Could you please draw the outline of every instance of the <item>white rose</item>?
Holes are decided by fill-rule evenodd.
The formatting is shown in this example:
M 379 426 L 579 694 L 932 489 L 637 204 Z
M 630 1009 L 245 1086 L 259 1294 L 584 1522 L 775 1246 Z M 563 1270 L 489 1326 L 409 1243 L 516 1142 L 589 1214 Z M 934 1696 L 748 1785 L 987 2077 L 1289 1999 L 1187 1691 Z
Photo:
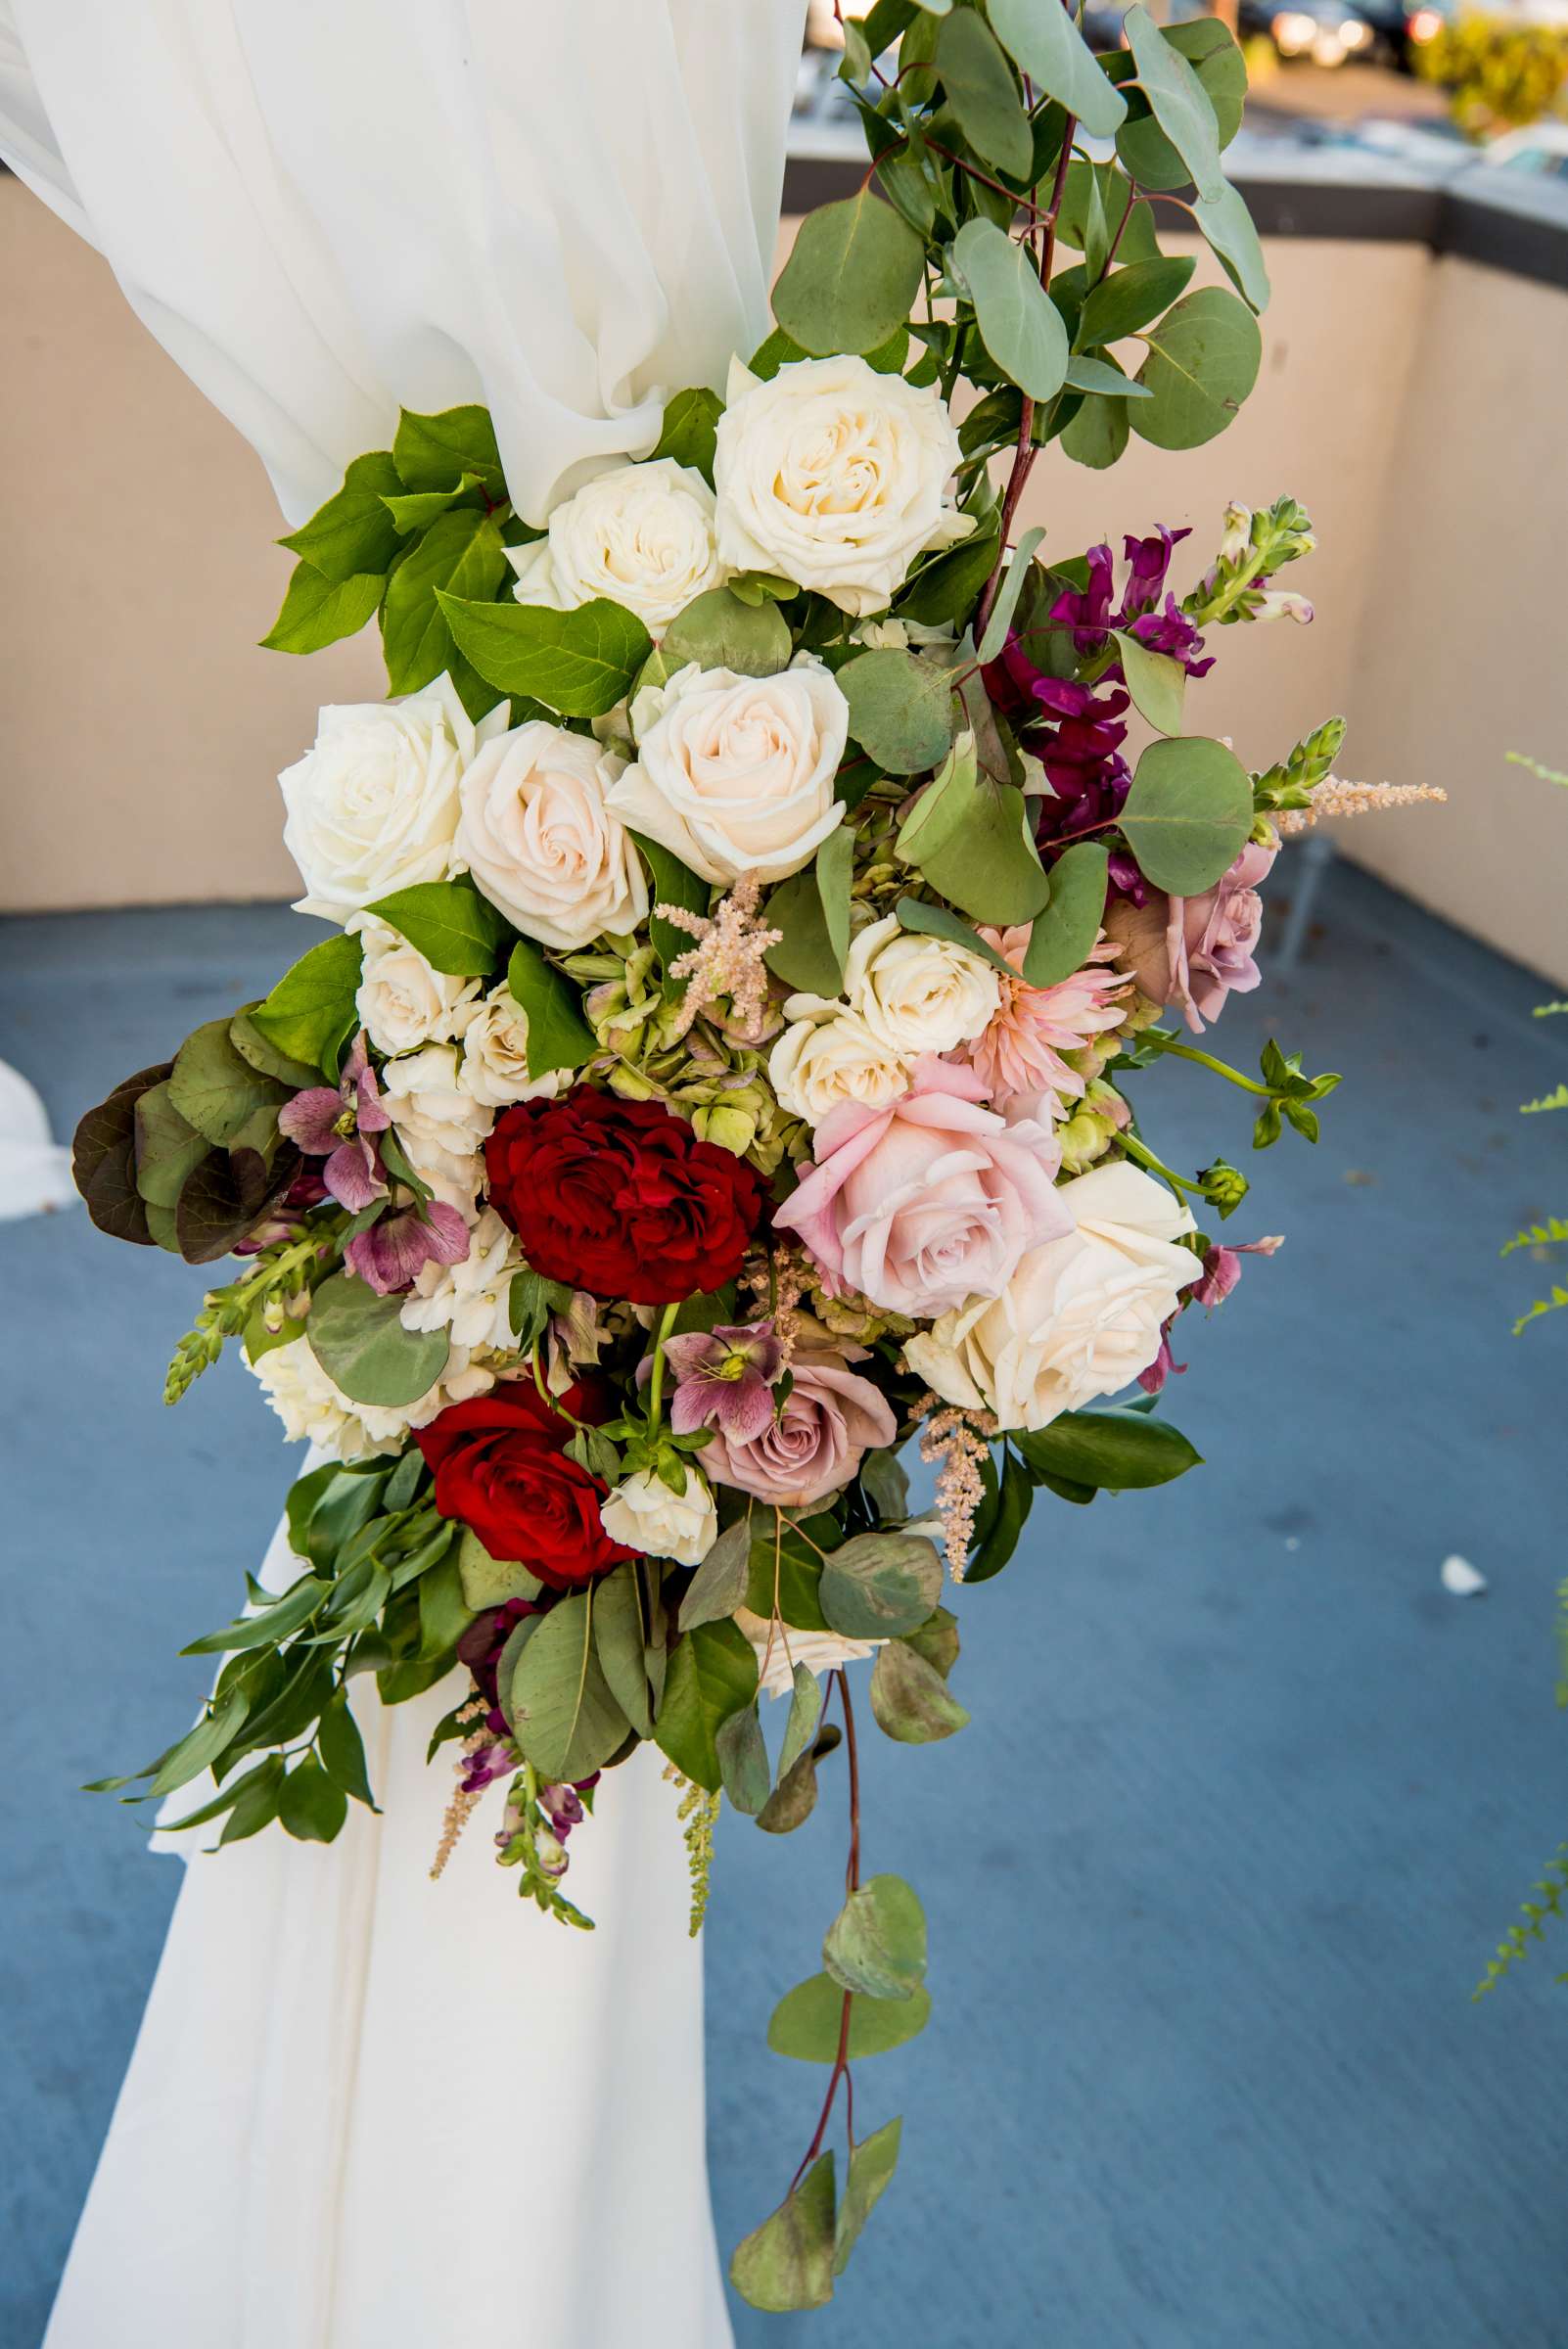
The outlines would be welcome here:
M 687 1461 L 685 1494 L 677 1496 L 651 1471 L 641 1470 L 624 1479 L 600 1503 L 601 1523 L 610 1538 L 643 1553 L 692 1567 L 704 1558 L 718 1535 L 716 1513 L 711 1491 L 702 1475 Z
M 485 743 L 464 773 L 460 786 L 461 814 L 452 845 L 453 861 L 468 868 L 480 891 L 523 933 L 562 951 L 576 950 L 604 932 L 628 935 L 648 915 L 648 898 L 640 860 L 623 823 L 606 806 L 622 764 L 592 739 L 540 720 L 531 720 Z
M 504 985 L 470 1009 L 463 1031 L 464 1055 L 460 1072 L 460 1084 L 475 1100 L 492 1109 L 527 1099 L 555 1097 L 573 1082 L 568 1071 L 556 1070 L 536 1079 L 530 1077 L 527 1058 L 528 1018 Z
M 472 1221 L 484 1172 L 481 1150 L 494 1121 L 493 1109 L 478 1099 L 463 1085 L 456 1047 L 449 1044 L 433 1044 L 386 1064 L 381 1079 L 385 1101 L 399 1143 L 415 1174 L 430 1185 L 438 1198 L 454 1207 Z
M 784 364 L 770 381 L 761 382 L 737 361 L 731 367 L 726 410 L 718 420 L 715 470 L 718 553 L 734 569 L 768 571 L 819 591 L 844 611 L 863 618 L 886 609 L 919 552 L 966 536 L 972 522 L 944 505 L 943 490 L 961 454 L 955 429 L 936 387 L 916 388 L 852 354 Z
M 1025 1255 L 1001 1298 L 973 1298 L 905 1344 L 905 1360 L 943 1399 L 967 1408 L 993 1410 L 1003 1428 L 1040 1429 L 1061 1413 L 1122 1390 L 1157 1358 L 1163 1324 L 1177 1305 L 1181 1290 L 1201 1276 L 1200 1260 L 1176 1240 L 1194 1228 L 1191 1215 L 1164 1186 L 1125 1160 L 1095 1169 L 1059 1187 L 1056 1196 L 1074 1215 L 1075 1230 Z
M 792 1627 L 772 1628 L 767 1620 L 743 1607 L 736 1610 L 734 1620 L 753 1646 L 761 1668 L 758 1691 L 776 1698 L 793 1692 L 793 1668 L 799 1663 L 817 1676 L 872 1656 L 887 1641 L 855 1639 L 830 1631 L 812 1632 Z
M 705 880 L 729 885 L 750 872 L 769 883 L 801 869 L 842 818 L 833 786 L 848 733 L 848 704 L 833 675 L 811 656 L 802 654 L 782 672 L 763 679 L 687 665 L 662 686 L 643 689 L 631 710 L 640 753 L 610 792 L 609 804 L 629 826 L 668 847 Z
M 552 512 L 546 537 L 508 552 L 517 575 L 516 599 L 523 603 L 571 610 L 602 596 L 617 601 L 637 616 L 651 631 L 658 632 L 700 594 L 719 584 L 727 575 L 715 548 L 715 498 L 699 473 L 669 458 L 640 464 L 624 464 L 597 477 Z
M 523 1263 L 514 1236 L 494 1209 L 483 1209 L 470 1236 L 469 1254 L 462 1263 L 446 1265 L 427 1261 L 416 1274 L 412 1292 L 400 1303 L 399 1319 L 410 1331 L 449 1330 L 454 1346 L 502 1352 L 517 1350 L 509 1313 L 511 1281 Z
M 835 1006 L 828 1014 L 797 1018 L 772 1048 L 767 1073 L 777 1100 L 787 1112 L 816 1126 L 843 1102 L 852 1101 L 875 1110 L 908 1089 L 909 1063 L 853 1012 Z M 820 1000 L 807 996 L 790 998 L 785 1012 Z
M 425 1426 L 450 1404 L 486 1392 L 495 1381 L 491 1370 L 471 1362 L 467 1349 L 454 1345 L 440 1379 L 414 1404 L 395 1409 L 352 1402 L 339 1389 L 315 1357 L 304 1335 L 265 1352 L 251 1367 L 283 1424 L 288 1441 L 305 1441 L 340 1460 L 352 1460 L 388 1450 L 412 1428 Z
M 845 965 L 844 992 L 852 1008 L 893 1050 L 911 1058 L 927 1052 L 943 1054 L 985 1032 L 1001 1000 L 999 975 L 982 957 L 948 941 L 904 930 L 892 915 L 860 931 L 852 944 Z
M 374 1046 L 384 1054 L 394 1055 L 411 1050 L 428 1041 L 449 1041 L 463 1025 L 464 1009 L 478 992 L 478 981 L 438 973 L 421 952 L 393 929 L 373 917 L 353 916 L 346 926 L 360 934 L 363 946 L 361 981 L 355 999 L 359 1020 Z
M 279 777 L 288 814 L 284 838 L 306 888 L 296 909 L 342 923 L 355 911 L 403 887 L 445 877 L 459 813 L 458 778 L 479 744 L 504 720 L 504 709 L 475 727 L 445 675 L 415 694 L 395 702 L 327 707 L 320 712 L 315 746 Z

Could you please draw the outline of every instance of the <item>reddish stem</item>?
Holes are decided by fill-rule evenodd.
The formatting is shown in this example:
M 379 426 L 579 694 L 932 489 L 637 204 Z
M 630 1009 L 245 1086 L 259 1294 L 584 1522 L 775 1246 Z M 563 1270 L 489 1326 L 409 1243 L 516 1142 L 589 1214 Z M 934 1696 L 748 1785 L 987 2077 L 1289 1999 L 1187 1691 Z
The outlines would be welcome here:
M 843 1992 L 838 2047 L 813 2137 L 791 2182 L 790 2192 L 794 2193 L 805 2174 L 821 2151 L 841 2079 L 845 2082 L 848 2122 L 853 2148 L 853 2083 L 849 2063 L 849 2046 L 853 2006 L 853 1993 Z M 858 1753 L 853 1706 L 846 1673 L 841 1666 L 832 1675 L 838 1685 L 844 1720 L 849 1776 L 851 1837 L 846 1873 L 847 1894 L 853 1894 L 859 1887 L 860 1830 Z

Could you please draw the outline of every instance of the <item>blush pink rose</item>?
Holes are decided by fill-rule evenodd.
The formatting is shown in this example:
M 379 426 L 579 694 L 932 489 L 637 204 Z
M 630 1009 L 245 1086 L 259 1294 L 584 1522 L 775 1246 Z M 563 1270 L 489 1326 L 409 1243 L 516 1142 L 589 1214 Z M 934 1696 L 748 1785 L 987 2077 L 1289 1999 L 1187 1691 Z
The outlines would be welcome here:
M 1031 1118 L 1010 1123 L 984 1105 L 984 1086 L 973 1069 L 926 1055 L 916 1062 L 909 1090 L 879 1110 L 850 1101 L 833 1110 L 815 1131 L 816 1165 L 773 1221 L 794 1230 L 831 1282 L 858 1291 L 882 1308 L 918 1318 L 934 1317 L 975 1296 L 998 1296 L 1027 1251 L 1072 1228 L 1052 1183 L 1060 1154 L 1047 1129 Z
M 1257 890 L 1272 866 L 1277 850 L 1250 842 L 1215 887 L 1194 898 L 1165 897 L 1153 891 L 1142 908 L 1119 900 L 1108 910 L 1105 927 L 1121 947 L 1124 966 L 1130 969 L 1140 990 L 1157 1002 L 1181 1006 L 1189 1030 L 1198 1034 L 1222 1011 L 1229 991 L 1251 991 L 1262 978 L 1255 957 L 1262 928 L 1263 906 Z
M 841 1489 L 853 1477 L 866 1451 L 895 1444 L 898 1432 L 896 1417 L 875 1385 L 847 1367 L 850 1360 L 865 1359 L 865 1349 L 821 1347 L 798 1343 L 791 1361 L 793 1385 L 780 1413 L 770 1410 L 757 1434 L 741 1437 L 719 1425 L 700 1455 L 704 1472 L 713 1480 L 747 1493 L 774 1507 L 803 1508 Z

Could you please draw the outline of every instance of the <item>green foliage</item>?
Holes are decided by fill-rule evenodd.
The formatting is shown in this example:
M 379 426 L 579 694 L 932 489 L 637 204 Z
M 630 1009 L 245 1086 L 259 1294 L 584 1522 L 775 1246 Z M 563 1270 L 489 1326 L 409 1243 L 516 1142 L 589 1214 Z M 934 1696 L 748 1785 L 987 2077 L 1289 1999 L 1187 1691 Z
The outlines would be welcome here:
M 1254 815 L 1252 780 L 1232 752 L 1216 740 L 1187 737 L 1153 742 L 1141 754 L 1119 821 L 1143 874 L 1157 887 L 1183 897 L 1197 896 L 1217 882 L 1246 845 Z
M 508 933 L 508 923 L 469 880 L 446 880 L 413 884 L 372 903 L 366 910 L 400 933 L 440 973 L 463 977 L 487 977 L 495 968 Z
M 594 1637 L 592 1609 L 595 1593 L 591 1590 L 569 1594 L 551 1609 L 522 1649 L 504 1696 L 506 1715 L 525 1756 L 545 1780 L 576 1782 L 604 1765 L 627 1737 L 631 1727 L 612 1692 Z
M 795 651 L 789 627 L 772 601 L 751 606 L 727 586 L 707 590 L 673 620 L 665 632 L 661 650 L 668 673 L 693 661 L 704 668 L 725 668 L 744 675 L 771 676 L 788 667 Z
M 778 323 L 804 352 L 814 354 L 869 351 L 904 325 L 922 281 L 925 257 L 919 236 L 881 200 L 863 188 L 856 196 L 821 207 L 807 216 L 773 291 L 773 311 Z
M 670 1649 L 666 1684 L 655 1727 L 656 1742 L 687 1779 L 715 1793 L 722 1783 L 722 1773 L 715 1739 L 723 1724 L 755 1700 L 759 1676 L 757 1658 L 744 1634 L 730 1621 L 715 1621 L 697 1627 L 681 1636 Z
M 899 1638 L 926 1621 L 939 1601 L 943 1581 L 942 1562 L 934 1545 L 926 1537 L 905 1532 L 857 1535 L 833 1551 L 823 1564 L 820 1586 L 821 1609 L 831 1628 L 850 1638 Z
M 1163 319 L 1143 333 L 1147 353 L 1136 379 L 1153 396 L 1130 409 L 1130 425 L 1142 438 L 1171 451 L 1200 446 L 1225 430 L 1254 387 L 1261 362 L 1261 340 L 1256 321 L 1244 302 L 1222 288 L 1207 287 L 1183 297 Z
M 901 1877 L 885 1873 L 872 1876 L 851 1893 L 824 1938 L 823 1955 L 824 1967 L 842 1989 L 879 2000 L 908 2000 L 923 1985 L 927 1963 L 927 1927 L 919 1898 Z
M 831 2151 L 820 2154 L 775 2212 L 738 2245 L 730 2261 L 730 2280 L 747 2303 L 763 2312 L 779 2313 L 822 2307 L 832 2299 L 836 2243 L 834 2159 Z
M 668 458 L 699 472 L 712 486 L 713 482 L 717 421 L 723 407 L 716 394 L 705 386 L 677 392 L 666 407 L 661 435 L 649 461 Z
M 1033 0 L 990 0 L 989 15 L 998 36 L 1036 87 L 1075 115 L 1087 133 L 1099 137 L 1115 136 L 1126 115 L 1126 102 L 1105 75 L 1099 62 L 1083 37 L 1072 15 L 1064 10 L 1038 7 Z
M 302 1064 L 308 1064 L 335 1078 L 343 1047 L 357 1024 L 356 997 L 361 976 L 362 946 L 359 937 L 346 933 L 324 940 L 294 964 L 250 1015 L 254 1028 L 273 1045 Z
M 527 1017 L 526 1054 L 530 1077 L 535 1080 L 559 1069 L 573 1070 L 582 1065 L 597 1047 L 593 1033 L 581 1016 L 577 990 L 531 941 L 520 939 L 514 944 L 508 965 L 508 990 Z
M 1522 1922 L 1509 1927 L 1471 1997 L 1477 2001 L 1493 1990 L 1513 1966 L 1529 1956 L 1532 1943 L 1545 1943 L 1548 1919 L 1568 1917 L 1568 1843 L 1564 1843 L 1548 1863 L 1534 1889 L 1540 1899 L 1525 1901 L 1521 1906 Z M 1559 1982 L 1568 1982 L 1567 1972 L 1556 1977 Z
M 312 1297 L 308 1322 L 308 1343 L 321 1366 L 349 1401 L 381 1408 L 400 1408 L 419 1401 L 440 1377 L 449 1357 L 449 1340 L 444 1330 L 418 1332 L 403 1328 L 397 1296 L 380 1296 L 362 1280 L 347 1271 L 339 1271 L 321 1284 Z
M 459 651 L 496 694 L 533 699 L 564 715 L 585 717 L 604 714 L 624 697 L 652 646 L 647 629 L 627 609 L 601 597 L 567 613 L 550 608 L 468 600 L 438 590 L 436 598 Z

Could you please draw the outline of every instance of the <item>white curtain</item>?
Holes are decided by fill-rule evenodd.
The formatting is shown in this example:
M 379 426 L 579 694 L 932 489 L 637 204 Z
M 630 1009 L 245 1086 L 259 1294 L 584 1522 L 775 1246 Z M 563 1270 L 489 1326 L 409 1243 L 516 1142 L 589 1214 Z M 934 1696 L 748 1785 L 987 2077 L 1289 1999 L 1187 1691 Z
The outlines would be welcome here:
M 597 461 L 645 452 L 657 438 L 663 397 L 691 382 L 721 386 L 728 356 L 761 340 L 804 0 L 0 0 L 0 155 L 109 260 L 136 311 L 188 374 L 261 453 L 291 523 L 322 502 L 355 453 L 390 444 L 397 409 L 488 402 L 515 502 L 534 522 Z
M 761 339 L 803 0 L 0 0 L 0 156 L 106 256 L 142 320 L 263 458 L 291 523 L 330 495 L 352 455 L 391 444 L 397 409 L 489 404 L 514 500 L 532 521 L 597 466 L 652 447 L 668 393 L 693 382 L 722 386 L 729 356 Z M 47 2337 L 54 2349 L 438 2349 L 469 2336 L 508 2349 L 727 2349 L 730 2339 L 706 2191 L 699 1956 L 686 1937 L 687 1883 L 673 1797 L 650 1749 L 604 1781 L 598 1815 L 574 1836 L 571 1889 L 599 1926 L 580 1938 L 522 1908 L 477 1816 L 442 1884 L 426 1877 L 451 1777 L 423 1764 L 429 1725 L 460 1690 L 389 1712 L 356 1694 L 386 1814 L 356 1816 L 332 1851 L 291 1844 L 278 1831 L 192 1866 Z M 295 1571 L 275 1543 L 268 1575 Z

